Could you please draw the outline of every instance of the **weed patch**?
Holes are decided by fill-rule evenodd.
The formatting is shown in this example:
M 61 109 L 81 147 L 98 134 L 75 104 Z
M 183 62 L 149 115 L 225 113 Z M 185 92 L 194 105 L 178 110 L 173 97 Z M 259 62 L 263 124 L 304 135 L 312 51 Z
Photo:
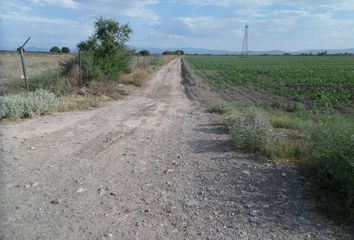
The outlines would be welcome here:
M 325 193 L 327 200 L 327 207 L 332 211 L 354 217 L 354 126 L 353 121 L 340 117 L 329 117 L 318 123 L 309 130 L 311 135 L 311 151 L 306 158 L 305 164 L 305 168 L 308 175 L 313 181 L 321 192 Z
M 111 99 L 110 97 L 104 95 L 100 96 L 87 96 L 89 97 L 77 95 L 72 95 L 74 96 L 68 96 L 64 97 L 61 99 L 56 107 L 57 112 L 62 112 L 80 110 L 85 110 L 89 109 L 93 107 L 97 107 Z
M 57 99 L 55 95 L 45 90 L 40 89 L 34 92 L 30 92 L 24 95 L 20 95 L 0 96 L 0 119 L 9 118 L 13 118 L 15 119 L 27 117 L 33 117 L 33 116 L 47 113 L 51 112 L 57 103 Z
M 229 129 L 234 143 L 236 147 L 253 152 L 260 153 L 265 153 L 266 147 L 280 140 L 282 136 L 276 133 L 274 129 L 264 116 L 260 113 L 256 112 L 252 112 L 248 113 L 241 113 L 237 116 L 233 117 L 227 117 L 225 121 Z
M 275 128 L 282 129 L 284 129 L 301 130 L 302 126 L 301 122 L 303 122 L 300 119 L 293 117 L 292 118 L 287 115 L 283 114 L 270 114 L 270 121 L 271 125 Z

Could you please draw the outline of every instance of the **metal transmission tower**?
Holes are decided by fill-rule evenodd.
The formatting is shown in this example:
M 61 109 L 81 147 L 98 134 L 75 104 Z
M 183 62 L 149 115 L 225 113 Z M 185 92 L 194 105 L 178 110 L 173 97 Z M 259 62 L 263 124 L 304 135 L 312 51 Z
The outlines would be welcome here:
M 245 25 L 244 36 L 242 48 L 241 56 L 248 56 L 248 39 L 249 25 L 247 24 Z

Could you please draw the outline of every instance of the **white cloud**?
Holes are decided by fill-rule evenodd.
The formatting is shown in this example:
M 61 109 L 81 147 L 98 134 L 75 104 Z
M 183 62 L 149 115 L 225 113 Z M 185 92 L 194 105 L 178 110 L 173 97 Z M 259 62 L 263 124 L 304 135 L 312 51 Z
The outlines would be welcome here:
M 27 0 L 29 4 L 31 4 L 34 6 L 45 7 L 49 6 L 69 9 L 74 11 L 74 13 L 78 12 L 85 13 L 90 15 L 99 16 L 106 16 L 127 17 L 143 19 L 155 20 L 159 17 L 155 13 L 147 8 L 148 6 L 156 4 L 160 1 L 158 0 L 132 0 L 128 1 L 124 0 Z
M 180 17 L 174 18 L 164 21 L 159 22 L 154 26 L 158 31 L 173 35 L 186 36 L 197 36 L 202 37 L 213 34 L 218 35 L 223 34 L 230 31 L 230 26 L 235 25 L 238 19 L 228 18 L 224 18 L 222 19 L 213 17 L 205 16 L 201 16 L 199 17 Z
M 282 0 L 183 0 L 184 3 L 191 5 L 200 7 L 205 6 L 230 7 L 240 7 L 246 9 L 260 8 L 270 6 L 289 5 L 297 7 L 306 8 L 323 8 L 337 10 L 354 10 L 354 1 L 350 0 L 298 0 L 294 1 Z
M 88 0 L 82 2 L 80 6 L 80 10 L 84 12 L 86 11 L 97 16 L 105 16 L 128 17 L 134 19 L 145 19 L 151 21 L 157 20 L 159 16 L 147 7 L 152 6 L 160 2 L 157 0 L 132 0 L 128 1 L 122 0 L 103 0 L 99 1 L 95 0 Z
M 216 6 L 220 7 L 243 6 L 248 6 L 248 8 L 251 8 L 268 6 L 277 1 L 275 0 L 184 0 L 185 3 L 196 6 Z
M 79 3 L 73 0 L 29 0 L 29 2 L 30 2 L 37 5 L 42 6 L 53 6 L 65 8 L 72 9 L 78 9 L 80 5 L 79 4 Z
M 51 45 L 55 42 L 65 43 L 73 48 L 78 41 L 86 39 L 93 29 L 93 23 L 95 19 L 100 16 L 109 17 L 117 19 L 121 22 L 153 22 L 158 20 L 158 16 L 148 7 L 159 2 L 158 0 L 132 0 L 128 1 L 122 0 L 62 0 L 25 0 L 25 4 L 21 0 L 5 1 L 0 1 L 0 46 L 10 46 L 14 45 L 13 39 L 21 39 L 28 36 L 32 36 L 31 44 L 42 44 L 46 41 Z M 50 13 L 55 13 L 55 17 L 49 17 Z

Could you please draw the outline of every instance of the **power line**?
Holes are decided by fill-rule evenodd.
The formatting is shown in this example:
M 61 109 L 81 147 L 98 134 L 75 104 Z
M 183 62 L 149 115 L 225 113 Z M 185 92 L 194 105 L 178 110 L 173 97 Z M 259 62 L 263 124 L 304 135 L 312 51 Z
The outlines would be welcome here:
M 249 26 L 247 23 L 245 26 L 244 32 L 244 36 L 242 48 L 241 56 L 248 56 L 248 38 Z

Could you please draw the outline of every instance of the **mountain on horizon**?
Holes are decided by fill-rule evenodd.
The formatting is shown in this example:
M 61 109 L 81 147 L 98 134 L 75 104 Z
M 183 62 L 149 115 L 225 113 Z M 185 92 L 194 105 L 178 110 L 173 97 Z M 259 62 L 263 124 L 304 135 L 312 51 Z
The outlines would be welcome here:
M 217 50 L 202 48 L 187 47 L 183 48 L 144 48 L 140 47 L 128 46 L 129 48 L 134 49 L 138 52 L 145 49 L 149 51 L 150 53 L 155 54 L 161 54 L 166 51 L 174 51 L 178 49 L 183 51 L 187 54 L 194 55 L 192 54 L 209 55 L 239 55 L 242 53 L 239 51 Z M 299 51 L 290 51 L 278 50 L 258 51 L 254 51 L 250 50 L 248 55 L 263 55 L 267 54 L 272 55 L 282 55 L 286 53 L 298 55 L 301 54 L 316 54 L 320 52 L 327 51 L 328 54 L 343 54 L 345 53 L 354 54 L 354 47 L 349 49 L 311 49 Z M 49 48 L 46 48 L 30 46 L 24 49 L 29 52 L 49 52 Z M 0 51 L 16 51 L 16 49 L 8 48 L 2 48 Z M 77 49 L 70 48 L 71 52 L 77 52 Z
M 239 51 L 217 50 L 213 50 L 202 48 L 195 48 L 191 47 L 181 48 L 148 48 L 134 47 L 130 47 L 135 50 L 138 51 L 146 49 L 151 53 L 154 54 L 161 54 L 165 51 L 173 51 L 178 50 L 176 49 L 182 50 L 187 54 L 199 54 L 222 55 L 239 55 L 242 53 Z M 330 54 L 342 54 L 347 53 L 354 54 L 354 48 L 349 48 L 351 49 L 312 49 L 300 51 L 290 51 L 278 50 L 254 51 L 250 50 L 248 55 L 262 55 L 266 54 L 273 55 L 282 55 L 286 53 L 295 54 L 310 54 L 308 53 L 316 54 L 320 52 L 327 51 L 329 55 Z

